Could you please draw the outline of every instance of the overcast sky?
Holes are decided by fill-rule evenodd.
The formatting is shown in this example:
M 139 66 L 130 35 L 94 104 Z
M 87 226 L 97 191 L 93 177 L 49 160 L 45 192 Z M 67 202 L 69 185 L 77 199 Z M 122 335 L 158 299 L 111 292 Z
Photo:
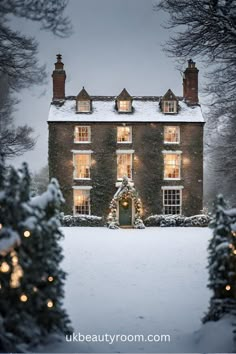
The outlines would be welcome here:
M 47 164 L 47 117 L 52 96 L 52 87 L 51 76 L 57 53 L 62 54 L 67 76 L 66 85 L 66 95 L 77 95 L 84 85 L 90 95 L 117 95 L 125 86 L 131 95 L 163 95 L 170 87 L 176 95 L 182 95 L 182 78 L 180 73 L 176 68 L 177 62 L 173 59 L 169 58 L 163 53 L 161 45 L 168 39 L 170 33 L 162 28 L 165 18 L 164 14 L 153 11 L 153 0 L 70 0 L 67 11 L 73 26 L 73 35 L 66 39 L 60 39 L 47 32 L 39 30 L 40 25 L 27 21 L 18 20 L 13 24 L 17 29 L 26 34 L 35 36 L 39 43 L 39 61 L 46 64 L 48 73 L 48 81 L 47 85 L 31 88 L 20 92 L 21 102 L 15 115 L 17 124 L 28 124 L 33 127 L 38 138 L 36 148 L 13 162 L 17 166 L 23 161 L 27 161 L 32 171 L 36 171 Z

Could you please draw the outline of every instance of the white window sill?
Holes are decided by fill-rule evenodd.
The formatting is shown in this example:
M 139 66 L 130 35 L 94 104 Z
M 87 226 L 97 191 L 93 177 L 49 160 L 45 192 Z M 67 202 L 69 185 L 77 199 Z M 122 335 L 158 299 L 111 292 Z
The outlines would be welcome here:
M 87 214 L 81 214 L 73 213 L 73 216 L 76 217 L 82 217 L 91 216 L 91 213 Z
M 170 142 L 164 141 L 164 144 L 176 145 L 180 144 L 180 140 L 179 142 Z
M 91 190 L 92 188 L 92 186 L 72 186 L 72 189 L 79 190 Z
M 180 178 L 165 178 L 162 180 L 171 181 L 179 181 L 182 179 Z
M 171 189 L 177 190 L 181 190 L 185 188 L 182 186 L 162 186 L 161 189 L 164 190 L 171 190 L 169 189 L 173 190 Z
M 132 144 L 132 141 L 124 141 L 120 142 L 122 141 L 117 141 L 117 144 Z
M 78 178 L 74 177 L 73 179 L 77 181 L 82 181 L 86 180 L 87 181 L 92 179 L 90 178 Z
M 74 141 L 74 144 L 91 144 L 91 141 Z

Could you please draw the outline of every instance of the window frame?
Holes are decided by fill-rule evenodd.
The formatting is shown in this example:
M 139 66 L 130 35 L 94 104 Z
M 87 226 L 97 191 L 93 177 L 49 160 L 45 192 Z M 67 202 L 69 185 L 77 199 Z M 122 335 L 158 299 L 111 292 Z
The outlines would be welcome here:
M 180 134 L 180 126 L 172 125 L 165 125 L 164 128 L 164 144 L 180 144 L 181 139 Z M 176 142 L 172 142 L 168 141 L 165 139 L 166 135 L 166 130 L 169 128 L 178 128 L 178 141 Z
M 124 176 L 120 177 L 118 177 L 118 160 L 120 155 L 129 155 L 131 156 L 130 161 L 131 162 L 130 169 L 130 177 L 127 176 L 130 181 L 134 180 L 133 179 L 133 162 L 134 150 L 117 150 L 117 181 L 122 181 Z
M 117 144 L 132 144 L 132 139 L 133 141 L 132 136 L 132 126 L 117 126 Z M 129 132 L 130 138 L 130 140 L 128 141 L 119 141 L 118 138 L 118 130 L 121 129 L 126 129 L 124 128 L 129 128 L 130 130 L 130 134 Z
M 77 152 L 73 151 L 73 180 L 91 180 L 91 161 L 92 163 L 91 151 L 87 151 L 85 150 L 83 151 Z M 88 155 L 89 157 L 89 178 L 84 177 L 82 178 L 77 177 L 76 174 L 76 161 L 75 156 L 77 155 Z
M 91 126 L 87 125 L 78 125 L 74 126 L 74 143 L 77 144 L 90 144 L 91 142 Z M 76 128 L 87 128 L 88 130 L 88 141 L 77 141 L 76 138 Z
M 183 187 L 181 186 L 165 186 L 167 187 L 162 187 L 162 191 L 163 207 L 163 211 L 162 209 L 163 215 L 182 215 L 182 200 L 183 202 L 182 193 Z M 165 192 L 167 192 L 168 191 L 172 191 L 170 192 L 177 191 L 179 192 L 179 204 L 165 204 Z M 176 208 L 179 207 L 179 213 L 174 213 L 168 214 L 170 213 L 165 213 L 165 208 Z M 171 195 L 172 200 L 173 202 L 173 198 Z
M 182 161 L 181 157 L 182 155 L 182 151 L 173 151 L 169 150 L 167 151 L 162 151 L 163 155 L 163 180 L 181 180 L 181 175 Z M 179 157 L 179 177 L 175 178 L 171 177 L 165 177 L 165 156 L 167 155 L 178 155 Z
M 89 100 L 77 100 L 76 108 L 76 112 L 79 113 L 91 113 L 91 101 Z M 84 103 L 88 104 L 88 110 L 80 110 L 80 104 L 83 104 L 81 105 L 86 104 Z
M 126 100 L 122 99 L 124 100 L 119 100 L 118 103 L 118 111 L 121 113 L 128 113 L 132 112 L 132 101 L 130 100 Z M 121 109 L 121 102 L 124 103 L 128 104 L 128 108 L 127 110 Z
M 177 101 L 173 100 L 164 100 L 163 103 L 163 108 L 162 110 L 164 114 L 176 114 L 177 112 Z M 174 111 L 172 112 L 171 113 L 170 109 L 167 110 L 169 111 L 167 111 L 165 110 L 165 106 L 167 102 L 169 104 L 167 105 L 172 104 L 173 102 L 174 107 Z M 168 105 L 168 108 L 170 107 Z
M 93 188 L 91 187 L 82 186 L 80 187 L 73 187 L 73 215 L 76 216 L 87 215 L 91 215 L 91 197 L 90 190 Z M 85 214 L 79 213 L 76 212 L 75 197 L 76 191 L 85 192 L 88 194 L 88 213 Z M 82 205 L 81 206 L 82 208 Z

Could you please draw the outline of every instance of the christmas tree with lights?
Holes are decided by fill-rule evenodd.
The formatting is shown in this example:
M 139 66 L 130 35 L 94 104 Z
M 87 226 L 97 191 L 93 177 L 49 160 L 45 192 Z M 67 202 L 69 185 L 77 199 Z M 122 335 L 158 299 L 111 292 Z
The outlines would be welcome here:
M 60 267 L 60 263 L 63 258 L 61 246 L 58 241 L 63 237 L 60 230 L 59 213 L 60 207 L 63 202 L 63 198 L 56 180 L 52 180 L 46 192 L 35 198 L 31 198 L 30 193 L 31 178 L 25 163 L 18 172 L 11 166 L 8 170 L 1 161 L 0 184 L 0 244 L 9 246 L 0 250 L 0 293 L 1 297 L 0 308 L 0 351 L 22 351 L 41 342 L 49 333 L 68 333 L 70 321 L 62 305 L 64 294 L 63 286 L 66 275 Z M 9 239 L 19 240 L 10 246 Z
M 209 275 L 209 281 L 208 286 L 213 292 L 208 312 L 203 319 L 203 322 L 219 320 L 225 313 L 234 313 L 236 306 L 236 235 L 232 228 L 234 221 L 234 214 L 227 210 L 225 202 L 222 195 L 219 195 L 215 207 L 215 214 L 210 226 L 213 230 L 213 236 L 208 247 L 209 253 L 208 263 Z

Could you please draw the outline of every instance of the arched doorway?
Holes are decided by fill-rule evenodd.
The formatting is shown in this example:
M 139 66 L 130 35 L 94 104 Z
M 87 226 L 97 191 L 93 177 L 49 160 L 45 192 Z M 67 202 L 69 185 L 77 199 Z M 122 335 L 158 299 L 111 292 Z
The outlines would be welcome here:
M 115 194 L 110 204 L 110 212 L 108 216 L 107 223 L 109 228 L 115 229 L 121 227 L 130 226 L 141 229 L 145 228 L 141 216 L 142 212 L 142 208 L 141 201 L 135 188 L 131 182 L 129 181 L 127 177 L 124 177 L 122 181 L 121 185 Z

